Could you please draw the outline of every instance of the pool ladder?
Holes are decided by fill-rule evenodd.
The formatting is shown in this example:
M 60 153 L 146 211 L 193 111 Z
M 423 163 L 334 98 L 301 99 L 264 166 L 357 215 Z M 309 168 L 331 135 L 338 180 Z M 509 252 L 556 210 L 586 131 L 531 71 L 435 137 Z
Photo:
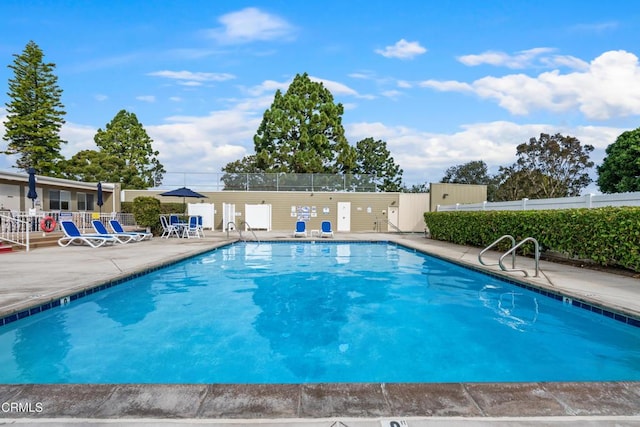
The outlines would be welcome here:
M 516 244 L 515 238 L 510 235 L 504 235 L 482 250 L 478 256 L 478 259 L 481 264 L 486 266 L 493 265 L 498 265 L 504 271 L 520 271 L 524 273 L 525 277 L 529 277 L 529 273 L 524 269 L 515 269 L 516 255 L 516 251 L 519 247 L 528 242 L 533 242 L 534 246 L 534 252 L 535 272 L 534 277 L 539 277 L 539 256 L 540 254 L 538 241 L 532 237 L 528 237 L 524 239 Z M 511 248 L 502 255 L 499 259 L 498 264 L 487 264 L 482 259 L 482 255 L 500 242 L 508 238 L 511 242 Z M 504 266 L 503 261 L 509 255 L 511 255 L 511 270 Z
M 227 238 L 229 238 L 229 225 L 233 225 L 234 229 L 238 232 L 240 238 L 243 242 L 247 241 L 243 235 L 241 229 L 236 226 L 235 222 L 231 221 L 229 221 L 226 228 L 227 232 Z M 243 224 L 247 226 L 249 230 L 253 235 L 254 238 L 256 242 L 260 243 L 260 242 L 257 236 L 250 225 L 245 221 L 244 221 L 240 224 Z

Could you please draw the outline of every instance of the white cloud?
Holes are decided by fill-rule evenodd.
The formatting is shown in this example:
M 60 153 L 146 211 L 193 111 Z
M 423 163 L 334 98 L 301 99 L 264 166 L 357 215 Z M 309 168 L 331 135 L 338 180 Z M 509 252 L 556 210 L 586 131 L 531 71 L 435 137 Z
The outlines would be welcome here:
M 607 22 L 594 23 L 582 24 L 578 24 L 568 28 L 572 31 L 579 32 L 600 33 L 611 30 L 615 30 L 619 27 L 619 23 L 616 21 L 605 21 Z
M 137 96 L 136 99 L 143 102 L 153 103 L 156 101 L 156 97 L 152 95 L 140 95 L 142 96 Z
M 607 120 L 613 117 L 640 115 L 640 68 L 637 55 L 624 51 L 608 51 L 593 60 L 584 71 L 579 71 L 563 74 L 558 70 L 543 73 L 533 77 L 523 74 L 513 74 L 500 77 L 485 77 L 471 83 L 457 82 L 441 82 L 429 80 L 420 83 L 421 86 L 434 88 L 442 91 L 473 92 L 482 98 L 496 100 L 501 107 L 516 115 L 526 115 L 535 110 L 546 110 L 554 112 L 563 112 L 578 108 L 586 118 L 594 120 Z
M 428 51 L 417 42 L 409 42 L 404 39 L 402 39 L 394 44 L 395 45 L 385 47 L 385 49 L 376 49 L 375 52 L 383 56 L 388 58 L 411 59 Z
M 343 84 L 338 82 L 320 78 L 317 77 L 309 76 L 310 80 L 315 82 L 322 83 L 324 87 L 328 89 L 333 95 L 339 95 L 358 96 L 357 91 Z
M 245 89 L 248 94 L 252 96 L 260 96 L 266 93 L 270 94 L 274 94 L 279 89 L 285 93 L 291 82 L 290 80 L 285 82 L 279 82 L 272 80 L 264 80 L 261 84 Z
M 66 159 L 70 158 L 77 153 L 84 150 L 97 150 L 94 140 L 97 129 L 93 127 L 70 122 L 66 122 L 62 127 L 60 133 L 61 138 L 68 143 L 61 146 L 61 153 Z
M 253 136 L 262 118 L 253 112 L 243 110 L 238 108 L 225 111 L 215 111 L 203 117 L 193 116 L 174 116 L 167 118 L 165 124 L 148 126 L 145 127 L 150 137 L 154 140 L 153 147 L 160 152 L 159 159 L 168 172 L 180 172 L 184 171 L 216 173 L 221 172 L 221 168 L 231 161 L 238 160 L 253 150 Z
M 468 92 L 472 92 L 473 90 L 472 86 L 466 83 L 455 81 L 443 81 L 431 80 L 427 80 L 419 83 L 419 87 L 426 87 L 438 90 L 439 91 L 445 91 Z
M 293 38 L 295 31 L 294 27 L 281 17 L 263 12 L 257 8 L 249 7 L 236 12 L 229 13 L 224 15 L 219 18 L 222 27 L 207 31 L 208 36 L 223 44 L 239 44 L 257 41 L 284 40 L 289 40 Z
M 392 99 L 397 99 L 404 94 L 403 93 L 403 92 L 396 90 L 386 90 L 386 91 L 381 92 L 382 96 Z
M 108 98 L 108 96 L 103 94 L 96 94 L 95 96 L 94 94 L 94 99 L 100 102 L 106 101 Z
M 565 67 L 578 70 L 583 70 L 588 68 L 588 63 L 572 56 L 554 55 L 549 55 L 556 50 L 552 48 L 541 47 L 520 51 L 513 55 L 499 51 L 487 51 L 481 54 L 459 56 L 457 59 L 462 63 L 468 66 L 477 66 L 485 64 L 496 66 L 501 66 L 513 69 L 522 69 L 541 66 L 550 68 L 559 67 Z
M 237 77 L 232 74 L 226 73 L 215 73 L 199 72 L 185 71 L 187 70 L 177 71 L 163 70 L 149 73 L 146 75 L 166 78 L 178 81 L 179 84 L 186 86 L 200 86 L 206 82 L 221 82 L 234 79 Z
M 602 127 L 564 127 L 546 124 L 529 124 L 525 125 L 504 121 L 495 121 L 462 125 L 457 132 L 449 133 L 431 133 L 400 126 L 391 127 L 379 122 L 373 123 L 366 122 L 354 123 L 345 125 L 347 137 L 351 141 L 357 141 L 369 137 L 386 141 L 392 156 L 404 171 L 403 180 L 409 185 L 427 182 L 439 182 L 447 168 L 477 160 L 482 160 L 488 165 L 490 174 L 496 174 L 500 166 L 508 166 L 516 160 L 516 146 L 534 137 L 539 137 L 540 133 L 571 135 L 579 139 L 582 144 L 591 144 L 596 148 L 590 158 L 598 164 L 603 159 L 605 148 L 614 141 L 625 129 Z

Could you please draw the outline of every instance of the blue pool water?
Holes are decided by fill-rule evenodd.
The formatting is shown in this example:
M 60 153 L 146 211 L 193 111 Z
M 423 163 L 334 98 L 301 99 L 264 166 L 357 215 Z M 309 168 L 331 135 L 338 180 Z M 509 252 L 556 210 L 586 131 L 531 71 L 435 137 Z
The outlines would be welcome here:
M 471 382 L 640 380 L 640 329 L 569 305 L 500 280 L 395 245 L 351 243 L 304 243 L 235 244 L 148 274 L 61 307 L 0 327 L 0 383 L 287 383 L 332 382 Z

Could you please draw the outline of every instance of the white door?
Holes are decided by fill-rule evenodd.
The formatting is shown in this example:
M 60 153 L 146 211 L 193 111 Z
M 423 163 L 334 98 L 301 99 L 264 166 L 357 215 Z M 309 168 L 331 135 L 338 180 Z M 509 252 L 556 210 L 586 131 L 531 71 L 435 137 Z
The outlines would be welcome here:
M 259 204 L 255 205 L 245 204 L 245 215 L 244 230 L 248 231 L 249 228 L 256 230 L 263 229 L 261 230 L 271 231 L 271 227 L 272 213 L 271 204 Z
M 215 209 L 214 204 L 204 203 L 187 203 L 187 211 L 189 216 L 193 216 L 198 215 L 202 217 L 202 225 L 204 229 L 215 230 L 215 224 L 214 219 Z
M 222 230 L 227 231 L 228 226 L 230 222 L 233 222 L 229 228 L 234 231 L 237 227 L 234 227 L 235 221 L 235 204 L 231 204 L 223 203 L 223 221 Z
M 398 207 L 393 206 L 389 206 L 387 210 L 388 214 L 388 218 L 387 231 L 393 232 L 398 231 Z
M 337 232 L 346 232 L 350 231 L 350 214 L 351 202 L 337 202 Z

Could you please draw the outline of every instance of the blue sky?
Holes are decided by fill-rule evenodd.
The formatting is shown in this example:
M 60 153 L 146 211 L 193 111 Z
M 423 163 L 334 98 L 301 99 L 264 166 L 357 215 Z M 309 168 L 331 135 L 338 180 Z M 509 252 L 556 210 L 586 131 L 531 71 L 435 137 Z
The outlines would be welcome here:
M 92 139 L 97 129 L 105 127 L 121 108 L 136 114 L 152 139 L 168 172 L 164 183 L 169 187 L 185 182 L 184 172 L 217 173 L 227 163 L 254 152 L 252 138 L 277 89 L 285 91 L 295 74 L 307 72 L 314 80 L 321 81 L 346 108 L 342 121 L 351 144 L 367 137 L 384 140 L 403 172 L 406 185 L 439 181 L 448 167 L 483 159 L 493 172 L 515 161 L 516 146 L 543 133 L 570 135 L 596 147 L 591 159 L 600 164 L 606 147 L 625 131 L 639 127 L 640 109 L 640 24 L 640 2 L 630 1 L 586 2 L 581 0 L 529 1 L 326 0 L 321 2 L 267 1 L 44 1 L 4 0 L 0 4 L 0 85 L 0 119 L 5 118 L 10 65 L 31 39 L 41 47 L 46 61 L 55 63 L 67 116 L 61 137 L 68 141 L 62 152 L 68 158 L 81 149 L 96 149 Z M 0 159 L 0 170 L 11 170 L 14 160 L 6 156 Z M 188 185 L 212 176 L 186 175 Z

